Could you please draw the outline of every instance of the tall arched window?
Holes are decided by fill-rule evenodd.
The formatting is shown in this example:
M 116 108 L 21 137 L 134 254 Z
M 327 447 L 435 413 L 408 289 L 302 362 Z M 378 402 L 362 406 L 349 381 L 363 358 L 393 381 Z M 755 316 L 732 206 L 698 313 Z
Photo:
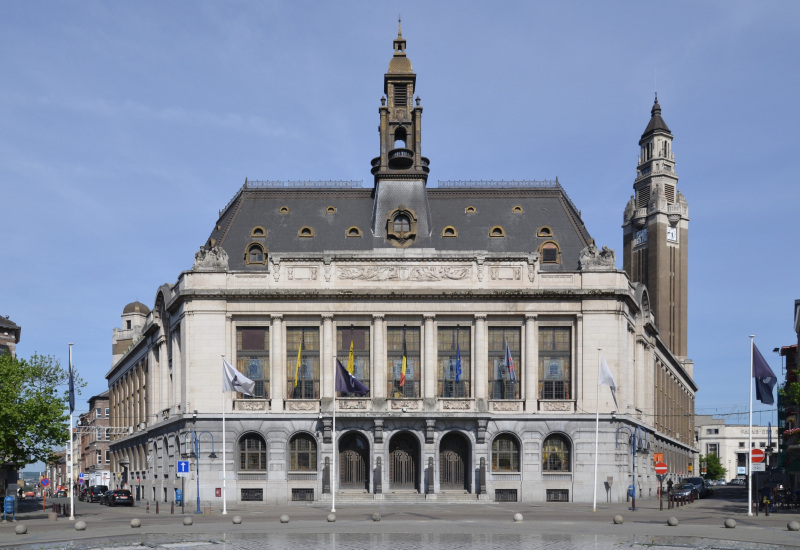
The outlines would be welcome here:
M 500 434 L 492 441 L 492 472 L 517 472 L 520 470 L 519 465 L 519 447 L 516 439 L 509 434 Z
M 546 438 L 543 445 L 542 458 L 542 470 L 545 472 L 571 472 L 570 451 L 570 445 L 567 439 L 563 435 L 555 434 Z
M 239 456 L 240 460 L 239 465 L 240 470 L 257 471 L 266 471 L 266 442 L 260 435 L 254 434 L 250 434 L 241 438 L 239 442 Z
M 317 467 L 317 449 L 316 442 L 309 434 L 298 434 L 293 437 L 290 442 L 290 470 L 296 471 L 297 470 L 316 471 Z

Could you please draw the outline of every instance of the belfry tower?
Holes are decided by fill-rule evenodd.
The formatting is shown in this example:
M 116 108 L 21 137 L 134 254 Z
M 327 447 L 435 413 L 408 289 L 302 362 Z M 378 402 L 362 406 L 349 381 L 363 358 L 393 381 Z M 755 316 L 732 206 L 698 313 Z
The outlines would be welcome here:
M 647 287 L 656 324 L 662 339 L 676 356 L 685 358 L 687 353 L 688 241 L 688 203 L 677 188 L 678 176 L 675 170 L 675 159 L 672 149 L 673 136 L 661 115 L 661 108 L 656 97 L 651 112 L 651 118 L 639 142 L 640 151 L 634 188 L 635 193 L 628 203 L 624 213 L 623 234 L 624 255 L 623 267 L 633 281 L 644 283 Z
M 414 100 L 416 77 L 406 53 L 406 41 L 403 37 L 400 22 L 398 22 L 398 34 L 393 44 L 394 52 L 387 72 L 384 76 L 384 95 L 381 99 L 379 132 L 380 138 L 380 156 L 371 160 L 375 184 L 372 226 L 374 236 L 385 238 L 396 247 L 409 247 L 420 237 L 428 237 L 430 230 L 430 218 L 427 199 L 426 186 L 429 169 L 429 160 L 421 155 L 421 120 L 423 108 L 419 96 Z

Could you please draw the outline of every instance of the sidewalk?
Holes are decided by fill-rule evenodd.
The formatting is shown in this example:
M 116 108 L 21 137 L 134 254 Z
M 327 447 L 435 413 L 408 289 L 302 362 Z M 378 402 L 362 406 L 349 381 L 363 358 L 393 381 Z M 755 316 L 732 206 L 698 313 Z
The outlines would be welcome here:
M 135 508 L 110 508 L 96 504 L 76 502 L 76 519 L 86 522 L 86 531 L 75 531 L 74 522 L 62 516 L 55 522 L 48 521 L 47 512 L 41 510 L 41 501 L 22 501 L 16 523 L 0 524 L 0 547 L 53 548 L 58 542 L 73 541 L 70 548 L 104 548 L 144 544 L 157 547 L 163 544 L 229 542 L 228 548 L 252 548 L 283 547 L 290 542 L 316 536 L 314 545 L 321 544 L 329 536 L 378 536 L 368 544 L 386 547 L 401 543 L 410 536 L 422 537 L 420 544 L 445 547 L 453 542 L 482 544 L 489 537 L 524 536 L 531 548 L 546 537 L 551 541 L 563 540 L 564 545 L 547 547 L 580 548 L 589 542 L 582 539 L 591 536 L 603 543 L 636 547 L 669 546 L 716 548 L 800 548 L 800 532 L 787 531 L 787 522 L 800 519 L 799 512 L 782 512 L 769 515 L 747 516 L 744 499 L 706 499 L 679 508 L 659 510 L 657 500 L 638 501 L 638 511 L 630 511 L 625 503 L 601 504 L 594 513 L 590 504 L 576 503 L 478 503 L 459 505 L 439 505 L 430 501 L 422 505 L 386 504 L 364 505 L 337 505 L 335 523 L 328 522 L 329 507 L 320 503 L 298 503 L 231 509 L 224 516 L 217 508 L 207 515 L 194 515 L 194 506 L 187 506 L 185 515 L 171 515 L 169 507 L 161 508 L 157 516 L 153 505 L 148 515 L 142 502 Z M 26 535 L 16 535 L 14 528 L 23 523 L 29 531 Z M 724 528 L 724 521 L 730 517 L 738 523 L 735 529 Z M 678 527 L 669 527 L 666 522 L 671 515 L 679 520 Z M 135 517 L 143 522 L 139 529 L 131 529 L 130 522 Z M 624 524 L 614 525 L 613 517 L 623 515 Z M 242 517 L 242 525 L 233 525 L 232 520 L 237 515 Z M 283 525 L 278 518 L 287 514 L 291 521 Z M 183 517 L 191 517 L 194 525 L 183 525 Z M 513 522 L 515 513 L 522 514 L 523 522 Z M 374 513 L 381 514 L 381 522 L 371 521 Z M 64 504 L 68 498 L 47 500 Z

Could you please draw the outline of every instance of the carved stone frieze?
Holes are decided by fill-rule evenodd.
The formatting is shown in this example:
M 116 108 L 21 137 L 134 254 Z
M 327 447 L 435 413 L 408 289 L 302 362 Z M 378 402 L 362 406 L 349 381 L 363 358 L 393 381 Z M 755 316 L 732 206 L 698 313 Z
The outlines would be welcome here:
M 265 400 L 235 400 L 235 410 L 246 411 L 264 411 L 269 410 L 268 402 Z
M 580 254 L 580 267 L 582 271 L 609 271 L 616 270 L 615 259 L 615 252 L 605 246 L 600 251 L 594 244 L 590 244 L 582 250 Z
M 341 410 L 366 410 L 368 407 L 369 400 L 353 400 L 341 399 L 337 401 L 337 407 Z
M 426 281 L 459 280 L 467 278 L 470 274 L 472 268 L 461 266 L 415 266 L 411 267 L 383 266 L 363 266 L 339 267 L 337 271 L 337 278 L 344 279 L 374 281 Z
M 317 267 L 307 266 L 299 266 L 297 267 L 291 267 L 287 269 L 287 276 L 289 280 L 317 280 L 318 269 Z
M 520 280 L 521 276 L 521 269 L 518 267 L 492 266 L 489 270 L 491 280 Z
M 517 412 L 522 411 L 522 403 L 514 401 L 492 401 L 492 410 L 499 412 Z
M 313 411 L 317 409 L 317 401 L 294 401 L 290 400 L 286 402 L 286 406 L 287 410 L 294 411 Z
M 213 272 L 227 271 L 229 266 L 229 258 L 227 252 L 221 246 L 217 245 L 210 248 L 202 246 L 195 255 L 194 263 L 192 271 Z
M 471 402 L 467 401 L 446 400 L 442 402 L 442 408 L 445 410 L 471 410 Z
M 572 402 L 568 401 L 542 401 L 541 404 L 541 409 L 544 411 L 562 412 L 566 411 L 570 411 L 574 408 Z
M 420 402 L 415 400 L 391 400 L 391 408 L 394 410 L 401 410 L 404 408 L 412 410 L 416 410 L 420 408 Z

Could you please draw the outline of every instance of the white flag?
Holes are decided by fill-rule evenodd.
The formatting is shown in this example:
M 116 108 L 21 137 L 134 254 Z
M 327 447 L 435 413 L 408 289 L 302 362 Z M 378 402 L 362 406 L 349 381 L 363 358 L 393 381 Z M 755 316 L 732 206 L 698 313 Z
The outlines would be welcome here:
M 601 369 L 599 381 L 599 385 L 607 385 L 610 387 L 613 398 L 618 411 L 619 409 L 616 397 L 616 390 L 618 386 L 613 377 L 604 357 L 605 356 L 601 356 Z
M 246 377 L 223 358 L 223 391 L 236 391 L 252 397 L 255 387 L 255 382 Z

